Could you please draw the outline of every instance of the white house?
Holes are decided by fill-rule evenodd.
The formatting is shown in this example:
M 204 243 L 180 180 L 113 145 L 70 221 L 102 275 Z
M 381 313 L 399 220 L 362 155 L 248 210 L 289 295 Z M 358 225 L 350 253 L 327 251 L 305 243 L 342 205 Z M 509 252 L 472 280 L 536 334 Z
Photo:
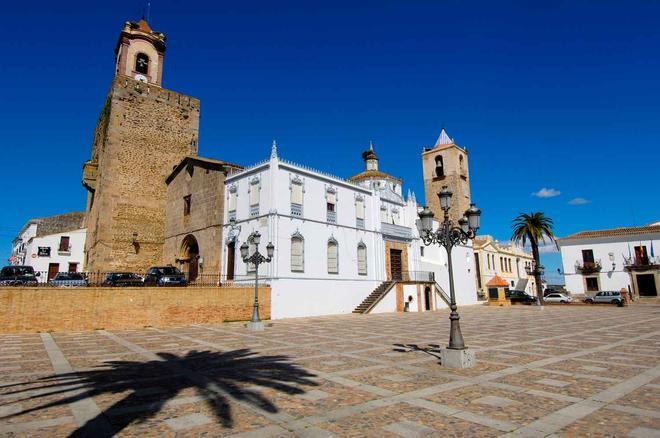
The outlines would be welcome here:
M 275 247 L 273 261 L 259 265 L 259 275 L 271 284 L 271 318 L 277 318 L 357 312 L 422 311 L 445 306 L 441 290 L 449 291 L 445 251 L 438 248 L 427 247 L 423 251 L 415 224 L 420 207 L 411 193 L 404 200 L 401 180 L 379 170 L 377 158 L 372 147 L 362 155 L 366 165 L 365 171 L 346 180 L 332 175 L 281 159 L 274 144 L 270 158 L 253 166 L 228 174 L 225 183 L 225 214 L 223 258 L 226 279 L 236 281 L 253 281 L 255 267 L 246 265 L 241 259 L 239 248 L 255 230 L 261 234 L 260 252 L 265 254 L 267 242 L 272 242 Z M 472 249 L 470 245 L 454 248 L 453 257 L 458 304 L 476 304 L 476 290 L 471 258 Z M 250 252 L 254 251 L 254 245 L 250 244 Z
M 36 272 L 40 272 L 39 282 L 45 282 L 51 279 L 60 271 L 79 272 L 84 269 L 84 248 L 86 233 L 84 226 L 84 213 L 78 212 L 73 212 L 49 217 L 31 219 L 24 225 L 12 243 L 12 253 L 10 257 L 10 264 L 32 266 Z
M 655 250 L 660 248 L 660 221 L 646 226 L 636 227 L 626 227 L 611 229 L 579 232 L 557 240 L 561 251 L 563 268 L 567 291 L 579 294 L 591 294 L 601 290 L 618 290 L 625 288 L 636 296 L 657 296 L 660 288 L 660 257 L 655 254 Z

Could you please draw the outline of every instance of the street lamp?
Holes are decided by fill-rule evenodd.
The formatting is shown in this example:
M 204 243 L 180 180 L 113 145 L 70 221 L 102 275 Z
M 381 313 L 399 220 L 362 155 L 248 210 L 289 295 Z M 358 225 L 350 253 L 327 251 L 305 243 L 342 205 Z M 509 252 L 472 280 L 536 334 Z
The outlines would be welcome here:
M 445 248 L 447 253 L 450 293 L 450 335 L 448 348 L 442 350 L 442 364 L 451 367 L 463 368 L 472 366 L 474 361 L 474 354 L 467 351 L 461 331 L 459 322 L 460 318 L 457 309 L 455 293 L 451 252 L 454 246 L 467 243 L 469 239 L 473 239 L 480 224 L 481 211 L 473 204 L 465 211 L 463 216 L 458 220 L 458 226 L 454 226 L 449 217 L 449 211 L 451 207 L 452 193 L 445 185 L 438 194 L 440 205 L 444 213 L 443 221 L 437 230 L 433 231 L 433 224 L 434 214 L 427 206 L 419 213 L 418 230 L 425 247 L 435 243 Z
M 266 263 L 271 262 L 274 252 L 274 245 L 270 241 L 266 247 L 267 251 L 267 255 L 266 257 L 261 254 L 258 249 L 261 235 L 258 231 L 254 231 L 248 238 L 255 246 L 255 250 L 253 254 L 249 256 L 249 246 L 247 242 L 245 242 L 241 245 L 240 250 L 242 260 L 246 263 L 252 263 L 255 268 L 255 296 L 251 321 L 247 325 L 248 329 L 253 330 L 263 330 L 264 328 L 263 322 L 260 319 L 259 313 L 258 292 L 258 272 L 260 264 L 266 262 Z

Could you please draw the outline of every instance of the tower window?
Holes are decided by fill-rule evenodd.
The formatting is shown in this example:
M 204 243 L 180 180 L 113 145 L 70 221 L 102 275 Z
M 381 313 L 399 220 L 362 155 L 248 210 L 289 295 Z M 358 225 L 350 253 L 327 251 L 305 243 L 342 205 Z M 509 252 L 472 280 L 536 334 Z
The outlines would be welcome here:
M 183 205 L 183 212 L 184 216 L 186 216 L 190 214 L 191 208 L 191 195 L 188 195 L 183 197 L 184 204 Z
M 148 74 L 149 64 L 149 56 L 143 53 L 138 53 L 136 56 L 135 67 L 135 71 L 139 73 L 147 75 Z
M 440 177 L 444 176 L 444 171 L 443 160 L 442 156 L 439 155 L 435 157 L 435 166 L 436 164 L 435 171 L 436 177 Z

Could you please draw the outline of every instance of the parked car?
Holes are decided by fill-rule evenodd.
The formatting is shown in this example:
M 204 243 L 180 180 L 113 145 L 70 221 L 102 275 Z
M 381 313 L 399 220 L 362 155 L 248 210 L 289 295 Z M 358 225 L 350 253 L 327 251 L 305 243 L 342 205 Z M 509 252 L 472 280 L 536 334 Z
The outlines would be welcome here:
M 619 291 L 598 291 L 595 295 L 586 297 L 584 301 L 587 303 L 603 303 L 620 304 L 624 302 L 623 298 Z
M 571 297 L 561 293 L 552 293 L 544 297 L 544 301 L 547 302 L 565 303 L 569 303 L 573 301 Z
M 144 280 L 145 285 L 158 286 L 187 286 L 187 281 L 184 274 L 177 268 L 172 266 L 162 266 L 160 267 L 152 267 L 148 270 Z
M 536 298 L 530 295 L 526 291 L 520 290 L 509 290 L 506 294 L 506 298 L 508 298 L 512 303 L 516 303 L 531 304 L 536 303 Z
M 41 274 L 34 272 L 34 268 L 31 266 L 4 266 L 0 272 L 0 285 L 9 286 L 38 286 L 38 281 L 37 277 Z
M 134 273 L 122 272 L 118 272 L 114 273 L 108 273 L 105 279 L 102 284 L 102 286 L 123 287 L 138 287 L 144 285 L 144 280 L 141 276 Z
M 56 287 L 84 287 L 88 286 L 88 281 L 86 277 L 81 273 L 73 272 L 59 272 L 50 282 L 51 286 Z

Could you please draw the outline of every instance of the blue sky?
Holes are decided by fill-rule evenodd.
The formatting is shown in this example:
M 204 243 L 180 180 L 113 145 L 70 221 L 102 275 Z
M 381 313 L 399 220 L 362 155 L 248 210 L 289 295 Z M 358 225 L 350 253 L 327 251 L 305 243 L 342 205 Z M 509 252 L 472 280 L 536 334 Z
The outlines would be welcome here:
M 245 164 L 267 157 L 272 139 L 277 139 L 282 157 L 347 177 L 362 169 L 361 153 L 373 139 L 383 170 L 404 178 L 406 186 L 423 199 L 420 153 L 423 145 L 432 145 L 443 125 L 459 144 L 468 147 L 473 198 L 483 210 L 482 232 L 507 241 L 512 219 L 521 211 L 541 210 L 554 219 L 558 236 L 586 229 L 644 224 L 660 219 L 658 183 L 660 108 L 660 3 L 651 1 L 609 2 L 492 2 L 428 1 L 238 2 L 152 1 L 150 23 L 168 36 L 163 86 L 202 99 L 200 154 Z M 80 184 L 82 164 L 89 156 L 93 129 L 113 74 L 113 48 L 124 20 L 139 19 L 144 1 L 14 2 L 4 5 L 3 60 L 0 66 L 0 142 L 3 152 L 0 168 L 5 192 L 12 195 L 0 218 L 0 236 L 8 253 L 9 242 L 28 218 L 84 209 L 85 192 Z M 543 256 L 548 272 L 560 265 L 556 253 Z M 587 203 L 570 205 L 574 198 L 583 198 Z

